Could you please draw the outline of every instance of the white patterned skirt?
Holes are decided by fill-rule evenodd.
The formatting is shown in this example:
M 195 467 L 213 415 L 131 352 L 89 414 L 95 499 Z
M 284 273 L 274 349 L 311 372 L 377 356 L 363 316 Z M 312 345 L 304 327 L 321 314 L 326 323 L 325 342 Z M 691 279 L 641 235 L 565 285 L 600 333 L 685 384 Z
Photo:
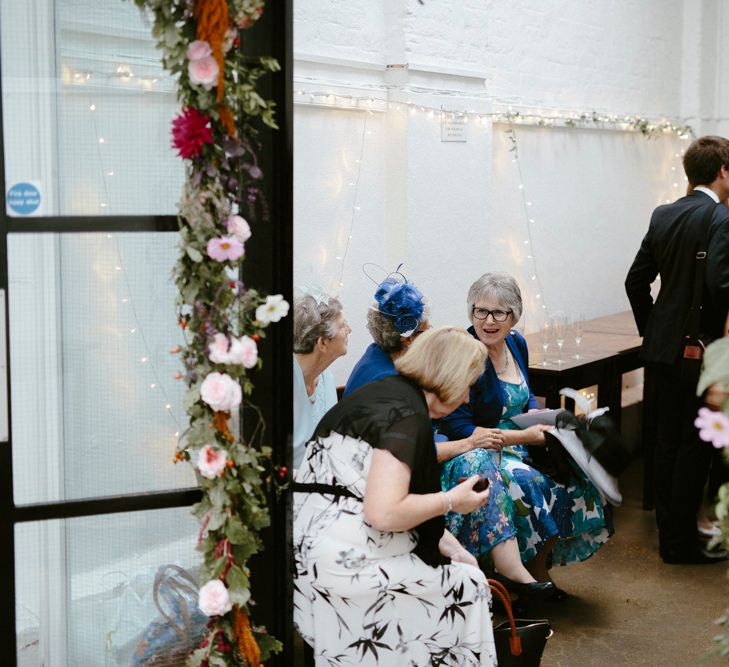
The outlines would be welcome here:
M 490 593 L 485 577 L 479 569 L 461 563 L 432 567 L 411 553 L 418 540 L 414 532 L 388 533 L 375 530 L 364 520 L 362 503 L 360 499 L 326 494 L 296 492 L 294 496 L 294 551 L 296 566 L 294 593 L 294 622 L 299 633 L 313 647 L 317 666 L 373 665 L 394 667 L 442 665 L 447 666 L 494 665 L 496 661 L 489 605 Z M 343 479 L 342 461 L 351 460 L 343 448 L 362 453 L 363 441 L 334 434 L 318 445 L 316 458 L 327 457 L 327 445 L 336 444 L 338 481 Z M 363 495 L 362 482 L 369 468 L 369 456 L 356 459 L 358 484 L 351 477 L 345 485 L 359 497 Z M 315 479 L 314 471 L 331 469 L 332 460 L 325 465 L 304 465 L 297 476 L 298 483 L 331 483 L 330 479 Z

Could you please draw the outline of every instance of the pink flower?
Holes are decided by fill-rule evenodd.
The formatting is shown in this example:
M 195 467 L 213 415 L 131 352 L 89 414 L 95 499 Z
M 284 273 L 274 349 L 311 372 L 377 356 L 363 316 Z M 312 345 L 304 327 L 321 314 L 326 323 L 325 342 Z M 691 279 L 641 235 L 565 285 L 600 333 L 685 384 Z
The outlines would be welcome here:
M 210 125 L 210 117 L 193 108 L 186 108 L 172 122 L 173 147 L 178 150 L 178 155 L 185 159 L 197 157 L 205 144 L 213 143 L 213 135 Z
M 214 372 L 207 375 L 200 388 L 201 398 L 206 403 L 215 411 L 229 412 L 240 405 L 242 398 L 242 393 L 239 384 L 232 379 L 229 375 Z
M 211 343 L 208 348 L 208 357 L 213 363 L 228 364 L 241 364 L 246 368 L 252 368 L 257 364 L 258 355 L 256 342 L 248 336 L 244 336 L 239 339 L 235 338 L 231 338 L 221 333 L 216 333 Z
M 695 419 L 694 424 L 699 430 L 699 435 L 701 439 L 712 444 L 716 448 L 729 447 L 729 419 L 725 414 L 702 407 L 699 411 L 698 417 Z
M 250 226 L 244 218 L 238 215 L 232 215 L 226 222 L 228 232 L 242 242 L 247 241 L 251 236 Z
M 208 356 L 211 362 L 224 364 L 229 363 L 231 343 L 227 336 L 221 333 L 215 333 L 212 343 L 208 346 Z
M 206 90 L 210 90 L 216 83 L 218 79 L 219 69 L 218 64 L 212 56 L 208 56 L 197 60 L 191 60 L 188 64 L 188 72 L 191 85 L 202 85 Z
M 224 451 L 213 447 L 209 445 L 205 445 L 199 452 L 197 460 L 197 466 L 202 476 L 208 479 L 215 479 L 225 469 L 226 463 L 226 455 Z
M 234 261 L 240 258 L 244 253 L 244 248 L 243 243 L 236 238 L 228 236 L 229 237 L 218 237 L 210 239 L 207 245 L 207 252 L 210 257 L 215 260 L 221 262 L 229 260 Z
M 254 340 L 247 336 L 243 336 L 241 339 L 233 339 L 232 347 L 230 351 L 232 363 L 242 364 L 246 368 L 251 369 L 256 365 L 258 358 L 257 344 Z
M 196 61 L 211 56 L 212 52 L 211 48 L 208 42 L 203 40 L 196 40 L 189 45 L 187 49 L 186 55 L 189 61 Z
M 199 592 L 198 607 L 206 616 L 214 616 L 226 614 L 232 610 L 232 603 L 228 591 L 223 582 L 219 579 L 210 580 L 200 588 Z

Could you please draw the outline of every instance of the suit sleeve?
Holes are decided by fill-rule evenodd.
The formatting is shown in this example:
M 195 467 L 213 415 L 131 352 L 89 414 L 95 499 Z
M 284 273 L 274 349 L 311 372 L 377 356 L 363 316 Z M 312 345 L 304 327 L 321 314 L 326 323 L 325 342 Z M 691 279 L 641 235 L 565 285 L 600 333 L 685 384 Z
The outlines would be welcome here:
M 729 310 L 729 212 L 724 206 L 719 206 L 724 219 L 719 225 L 712 238 L 707 258 L 706 280 L 711 298 L 716 310 L 724 320 Z
M 625 288 L 640 335 L 643 336 L 653 305 L 653 299 L 651 295 L 651 285 L 658 274 L 658 268 L 651 250 L 649 229 L 642 242 L 639 250 L 630 268 L 625 281 Z

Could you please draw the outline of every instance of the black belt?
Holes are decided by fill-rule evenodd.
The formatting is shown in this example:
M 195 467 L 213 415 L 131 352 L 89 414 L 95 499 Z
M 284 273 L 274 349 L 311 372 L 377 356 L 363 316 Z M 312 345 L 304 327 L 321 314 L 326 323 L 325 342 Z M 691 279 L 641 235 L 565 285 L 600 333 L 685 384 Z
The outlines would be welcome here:
M 347 488 L 343 486 L 334 484 L 314 483 L 304 483 L 292 482 L 291 486 L 292 492 L 309 493 L 316 493 L 353 498 L 361 501 L 362 499 L 353 493 Z

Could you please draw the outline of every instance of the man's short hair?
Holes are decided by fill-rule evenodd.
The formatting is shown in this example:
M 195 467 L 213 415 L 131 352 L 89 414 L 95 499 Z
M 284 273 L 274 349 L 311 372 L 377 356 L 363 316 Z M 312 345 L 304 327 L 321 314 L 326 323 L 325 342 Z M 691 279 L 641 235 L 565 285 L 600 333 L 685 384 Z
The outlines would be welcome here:
M 729 168 L 729 139 L 717 136 L 703 136 L 694 141 L 685 152 L 683 162 L 685 172 L 691 187 L 711 184 L 717 177 L 719 171 L 722 166 Z

